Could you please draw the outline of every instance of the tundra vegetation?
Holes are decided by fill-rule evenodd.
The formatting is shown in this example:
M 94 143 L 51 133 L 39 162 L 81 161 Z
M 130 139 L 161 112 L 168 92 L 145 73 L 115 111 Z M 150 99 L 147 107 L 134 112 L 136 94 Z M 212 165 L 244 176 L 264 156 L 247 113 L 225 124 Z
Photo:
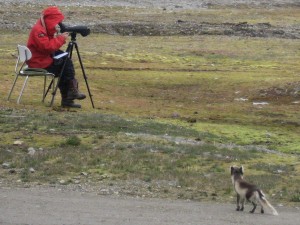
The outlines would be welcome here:
M 19 186 L 48 185 L 109 194 L 188 199 L 202 201 L 234 201 L 229 169 L 232 164 L 244 165 L 246 179 L 260 186 L 275 204 L 300 204 L 300 166 L 299 162 L 300 146 L 300 59 L 299 38 L 295 29 L 299 31 L 300 21 L 300 6 L 274 6 L 267 8 L 243 5 L 223 7 L 212 5 L 205 9 L 152 9 L 124 7 L 62 7 L 62 11 L 68 12 L 66 22 L 84 21 L 93 28 L 91 35 L 86 37 L 76 36 L 96 108 L 92 108 L 88 98 L 81 102 L 84 108 L 77 110 L 60 108 L 60 95 L 56 96 L 53 109 L 48 106 L 50 95 L 45 104 L 41 103 L 42 83 L 41 78 L 33 78 L 29 81 L 20 105 L 16 104 L 17 91 L 8 103 L 6 99 L 14 78 L 14 66 L 16 58 L 16 45 L 26 43 L 30 25 L 35 21 L 44 6 L 31 4 L 11 5 L 1 3 L 0 15 L 6 19 L 1 23 L 0 42 L 0 166 L 0 185 L 5 186 Z M 81 91 L 87 93 L 76 54 L 73 58 Z M 194 29 L 193 33 L 187 33 L 186 27 Z M 20 89 L 22 82 L 18 82 L 16 90 Z

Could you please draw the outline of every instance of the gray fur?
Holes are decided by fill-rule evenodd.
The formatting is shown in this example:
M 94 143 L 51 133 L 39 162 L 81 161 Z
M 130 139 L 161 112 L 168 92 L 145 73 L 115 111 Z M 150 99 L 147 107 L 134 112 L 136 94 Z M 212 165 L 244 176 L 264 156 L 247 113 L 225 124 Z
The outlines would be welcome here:
M 255 185 L 251 184 L 247 182 L 243 179 L 244 169 L 245 168 L 241 167 L 231 166 L 231 177 L 234 189 L 237 194 L 237 206 L 236 210 L 239 211 L 243 211 L 244 209 L 244 204 L 246 200 L 252 203 L 253 207 L 251 211 L 249 212 L 254 213 L 258 204 L 261 206 L 261 213 L 264 213 L 264 209 L 267 208 L 271 210 L 273 215 L 278 215 L 278 214 L 274 207 L 269 203 L 265 197 L 264 193 Z

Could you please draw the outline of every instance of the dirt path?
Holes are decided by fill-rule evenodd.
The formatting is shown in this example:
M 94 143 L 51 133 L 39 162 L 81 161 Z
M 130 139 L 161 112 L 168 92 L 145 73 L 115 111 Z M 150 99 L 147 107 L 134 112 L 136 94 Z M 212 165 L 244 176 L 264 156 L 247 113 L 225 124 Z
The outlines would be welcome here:
M 275 216 L 264 214 L 251 214 L 247 212 L 237 212 L 234 210 L 235 206 L 231 204 L 205 203 L 175 200 L 147 199 L 127 197 L 100 196 L 95 194 L 90 194 L 71 191 L 65 192 L 55 189 L 44 188 L 40 189 L 34 188 L 27 189 L 5 188 L 0 188 L 0 225 L 7 225 L 76 225 L 82 224 L 87 225 L 104 225 L 108 224 L 133 225 L 148 225 L 152 224 L 163 225 L 203 224 L 208 225 L 239 224 L 254 225 L 294 225 L 299 224 L 300 214 L 298 209 L 281 207 L 278 209 L 280 216 Z

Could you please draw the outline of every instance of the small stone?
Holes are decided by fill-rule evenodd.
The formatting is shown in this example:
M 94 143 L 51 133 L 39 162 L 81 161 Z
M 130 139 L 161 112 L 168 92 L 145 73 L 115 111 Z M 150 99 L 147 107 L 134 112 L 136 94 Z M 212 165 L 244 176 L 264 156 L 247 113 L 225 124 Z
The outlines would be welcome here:
M 81 172 L 81 175 L 86 176 L 89 174 L 85 172 Z
M 32 156 L 35 154 L 36 150 L 32 147 L 31 147 L 29 148 L 28 149 L 28 154 Z
M 23 141 L 19 140 L 15 141 L 14 141 L 13 145 L 19 145 L 17 146 L 22 145 L 25 143 Z
M 30 173 L 34 173 L 35 171 L 35 169 L 34 168 L 30 168 L 29 171 Z
M 267 105 L 270 103 L 266 102 L 253 102 L 253 105 L 256 106 L 262 106 Z
M 8 163 L 3 163 L 2 166 L 3 169 L 7 169 L 10 168 L 10 164 Z
M 238 101 L 244 102 L 249 100 L 246 98 L 236 98 L 233 100 Z
M 99 193 L 101 195 L 109 195 L 110 193 L 109 189 L 101 189 Z
M 62 185 L 66 184 L 66 181 L 65 180 L 61 180 L 58 182 Z
M 106 174 L 104 174 L 100 176 L 99 179 L 99 180 L 103 180 L 108 178 L 109 176 Z

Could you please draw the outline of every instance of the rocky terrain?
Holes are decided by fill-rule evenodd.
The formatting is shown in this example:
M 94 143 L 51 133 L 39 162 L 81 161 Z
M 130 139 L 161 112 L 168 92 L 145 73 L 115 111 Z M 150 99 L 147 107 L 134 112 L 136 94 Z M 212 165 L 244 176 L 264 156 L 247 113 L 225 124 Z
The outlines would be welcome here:
M 67 15 L 67 22 L 74 24 L 83 24 L 89 26 L 94 33 L 102 33 L 126 35 L 142 35 L 146 36 L 169 35 L 223 35 L 238 36 L 261 37 L 268 37 L 300 39 L 300 29 L 299 24 L 287 25 L 277 25 L 272 24 L 267 21 L 259 23 L 250 23 L 246 21 L 230 22 L 218 22 L 205 21 L 205 17 L 199 16 L 199 13 L 211 8 L 231 7 L 236 8 L 263 8 L 271 10 L 283 7 L 300 7 L 299 1 L 293 0 L 282 1 L 276 0 L 271 1 L 263 0 L 264 1 L 252 0 L 245 1 L 237 0 L 219 0 L 215 1 L 209 0 L 198 1 L 194 0 L 186 1 L 174 1 L 124 0 L 102 1 L 93 0 L 83 1 L 34 1 L 24 0 L 20 1 L 12 0 L 6 0 L 0 2 L 0 15 L 2 18 L 0 22 L 0 29 L 16 30 L 25 30 L 29 29 L 39 16 L 41 11 L 44 6 L 54 4 L 60 6 L 69 8 L 63 10 Z M 81 9 L 88 8 L 85 12 Z
M 230 6 L 245 5 L 251 6 L 270 7 L 287 5 L 292 6 L 298 6 L 300 5 L 299 1 L 295 0 L 233 0 L 190 0 L 186 1 L 174 0 L 121 0 L 88 0 L 84 1 L 68 0 L 54 0 L 50 1 L 46 0 L 4 0 L 3 3 L 6 4 L 12 4 L 21 3 L 25 4 L 29 3 L 34 4 L 55 4 L 63 6 L 67 5 L 82 6 L 106 6 L 113 7 L 111 6 L 132 7 L 138 7 L 143 8 L 147 7 L 160 8 L 168 8 L 184 9 L 205 8 L 216 5 L 226 6 Z

